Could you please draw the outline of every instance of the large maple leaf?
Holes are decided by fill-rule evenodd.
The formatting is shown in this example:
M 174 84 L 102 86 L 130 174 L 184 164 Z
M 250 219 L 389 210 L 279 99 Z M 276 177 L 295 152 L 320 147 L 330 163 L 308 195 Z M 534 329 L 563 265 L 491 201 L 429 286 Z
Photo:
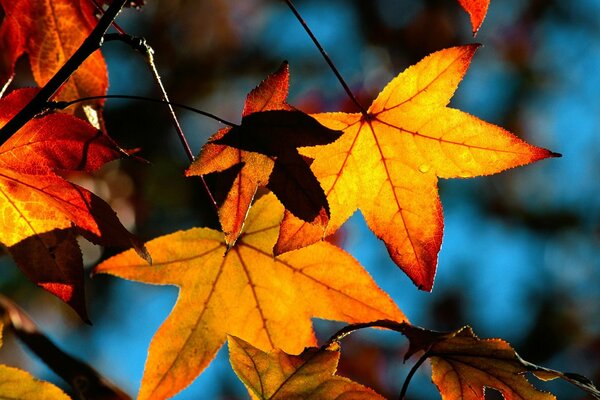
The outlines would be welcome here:
M 43 86 L 78 48 L 96 25 L 95 9 L 92 1 L 88 0 L 0 0 L 0 4 L 4 10 L 5 16 L 0 29 L 0 87 L 4 86 L 13 78 L 16 61 L 24 54 L 28 55 L 34 79 L 38 85 Z M 56 99 L 67 101 L 89 96 L 106 95 L 108 84 L 107 68 L 100 51 L 96 51 L 87 59 L 61 88 Z M 93 105 L 101 105 L 104 100 L 97 100 L 89 103 Z
M 478 46 L 470 45 L 443 50 L 432 54 L 394 78 L 379 95 L 365 114 L 329 113 L 312 115 L 322 124 L 332 129 L 343 130 L 345 134 L 333 144 L 307 149 L 300 149 L 302 153 L 314 159 L 311 168 L 325 190 L 331 211 L 331 216 L 326 234 L 333 234 L 356 210 L 360 209 L 370 229 L 384 241 L 391 257 L 421 289 L 432 290 L 438 255 L 442 240 L 443 222 L 442 209 L 437 189 L 438 178 L 464 178 L 490 174 L 556 155 L 550 151 L 529 145 L 505 130 L 461 111 L 446 106 L 465 73 Z M 300 220 L 287 213 L 282 223 L 281 233 L 275 248 L 276 255 L 322 239 L 323 229 Z
M 295 109 L 286 102 L 289 84 L 289 65 L 284 62 L 279 70 L 269 76 L 248 94 L 242 115 L 242 125 L 231 128 L 222 129 L 210 138 L 197 159 L 186 172 L 187 176 L 201 175 L 232 170 L 236 172 L 236 176 L 218 210 L 219 218 L 227 243 L 232 247 L 242 231 L 243 225 L 258 187 L 268 187 L 294 215 L 308 221 L 317 220 L 325 225 L 329 215 L 329 207 L 323 190 L 304 159 L 298 153 L 297 147 L 322 145 L 335 141 L 342 133 L 324 127 L 311 117 Z
M 5 365 L 0 365 L 0 399 L 37 400 L 70 400 L 70 397 L 65 394 L 62 390 L 48 382 L 39 381 L 25 371 Z M 2 337 L 3 325 L 0 320 L 0 348 L 2 345 Z
M 263 400 L 303 399 L 308 400 L 337 399 L 347 399 L 383 400 L 382 396 L 370 389 L 341 376 L 335 375 L 340 355 L 339 351 L 308 348 L 298 355 L 291 355 L 277 349 L 267 353 L 238 338 L 230 336 L 228 342 L 231 365 L 238 376 L 246 386 L 252 398 Z
M 7 247 L 19 266 L 30 279 L 72 306 L 86 320 L 83 290 L 83 267 L 75 236 L 78 232 L 94 243 L 127 247 L 134 245 L 141 254 L 146 256 L 143 246 L 122 226 L 113 210 L 102 200 L 87 190 L 65 180 L 61 175 L 73 171 L 91 172 L 109 161 L 121 157 L 124 153 L 110 138 L 81 119 L 65 114 L 50 114 L 31 120 L 0 147 L 0 243 Z M 35 95 L 36 89 L 23 89 L 11 93 L 0 101 L 0 128 L 26 104 Z
M 273 194 L 269 194 L 258 200 L 251 209 L 244 233 L 230 251 L 221 232 L 199 228 L 178 232 L 158 238 L 146 243 L 155 263 L 151 267 L 144 263 L 130 250 L 101 263 L 95 271 L 147 283 L 177 285 L 181 289 L 174 309 L 155 335 L 151 344 L 139 395 L 140 399 L 162 399 L 173 395 L 186 386 L 208 365 L 225 341 L 227 334 L 235 335 L 263 350 L 279 348 L 288 353 L 299 354 L 305 346 L 316 344 L 310 318 L 314 317 L 344 321 L 372 321 L 383 315 L 400 322 L 406 318 L 386 294 L 378 288 L 366 271 L 346 252 L 326 242 L 321 243 L 274 258 L 272 252 L 284 209 Z

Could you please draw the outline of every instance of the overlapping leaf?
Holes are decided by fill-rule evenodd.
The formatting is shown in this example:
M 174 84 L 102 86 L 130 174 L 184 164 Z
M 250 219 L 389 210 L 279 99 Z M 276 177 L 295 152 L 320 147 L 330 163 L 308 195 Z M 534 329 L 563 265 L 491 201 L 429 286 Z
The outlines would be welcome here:
M 0 364 L 0 399 L 31 400 L 70 400 L 69 396 L 57 387 L 47 382 L 40 381 L 36 379 L 28 373 L 19 369 Z M 3 326 L 0 321 L 0 348 L 2 345 L 2 334 Z
M 114 212 L 104 201 L 90 192 L 64 179 L 61 174 L 73 171 L 91 172 L 109 161 L 121 157 L 123 153 L 110 138 L 92 127 L 84 121 L 66 114 L 50 114 L 30 121 L 0 147 L 0 224 L 3 228 L 0 232 L 0 243 L 7 247 L 25 274 L 33 281 L 71 305 L 82 317 L 86 318 L 83 294 L 83 274 L 81 257 L 74 233 L 79 233 L 95 243 L 128 247 L 134 245 L 145 256 L 143 248 L 129 232 L 121 225 Z M 0 100 L 0 128 L 35 94 L 35 89 L 25 89 L 14 92 Z
M 442 209 L 437 189 L 437 178 L 464 178 L 490 174 L 557 155 L 547 150 L 531 146 L 503 129 L 447 106 L 460 81 L 463 77 L 477 48 L 475 44 L 447 49 L 432 54 L 394 78 L 379 95 L 365 114 L 328 113 L 312 115 L 322 124 L 332 129 L 343 130 L 345 134 L 333 144 L 312 148 L 302 149 L 301 153 L 314 159 L 311 168 L 327 194 L 331 215 L 326 234 L 332 234 L 359 208 L 371 230 L 384 241 L 391 257 L 421 289 L 432 290 L 438 255 L 442 239 L 443 223 Z M 323 236 L 322 229 L 298 219 L 287 213 L 283 221 L 280 235 L 275 250 L 276 255 L 320 240 Z
M 308 348 L 298 355 L 291 355 L 277 349 L 267 353 L 238 338 L 230 336 L 228 342 L 230 357 L 230 361 L 235 372 L 245 385 L 253 398 L 264 400 L 290 399 L 323 400 L 328 399 L 363 400 L 382 400 L 383 398 L 372 390 L 346 378 L 335 375 L 340 355 L 339 351 L 323 350 L 316 348 Z
M 221 130 L 212 136 L 188 171 L 186 175 L 202 175 L 236 169 L 237 175 L 219 209 L 219 218 L 228 244 L 232 246 L 240 235 L 247 214 L 258 187 L 267 186 L 293 214 L 306 221 L 318 220 L 323 225 L 328 219 L 329 209 L 324 192 L 308 165 L 298 152 L 297 147 L 322 145 L 335 141 L 342 133 L 324 127 L 311 117 L 295 109 L 286 103 L 289 83 L 289 68 L 285 62 L 277 72 L 269 76 L 247 96 L 241 125 Z
M 58 70 L 76 50 L 89 34 L 96 24 L 95 9 L 92 1 L 70 0 L 0 0 L 0 4 L 4 10 L 5 16 L 0 29 L 0 87 L 5 86 L 13 77 L 15 70 L 15 63 L 22 55 L 27 54 L 34 78 L 38 85 L 43 86 Z M 96 51 L 86 60 L 63 86 L 56 99 L 61 100 L 74 100 L 82 97 L 103 95 L 107 92 L 108 82 L 106 65 L 100 52 Z M 89 103 L 93 105 L 101 105 L 104 101 L 98 100 Z
M 155 335 L 150 346 L 139 398 L 161 399 L 173 395 L 186 386 L 207 366 L 230 334 L 241 338 L 264 350 L 279 348 L 288 353 L 297 354 L 306 346 L 315 345 L 315 340 L 310 319 L 314 317 L 345 321 L 371 321 L 382 317 L 400 321 L 405 318 L 388 296 L 377 287 L 368 274 L 352 257 L 339 248 L 324 242 L 275 258 L 272 253 L 284 207 L 270 194 L 256 201 L 251 210 L 244 233 L 230 251 L 220 232 L 197 228 L 164 236 L 146 243 L 155 263 L 151 266 L 146 265 L 130 250 L 101 263 L 95 271 L 147 283 L 176 285 L 181 289 L 174 309 Z
M 489 5 L 490 0 L 458 0 L 460 4 L 468 13 L 470 17 L 473 33 L 475 35 L 481 26 L 486 15 Z

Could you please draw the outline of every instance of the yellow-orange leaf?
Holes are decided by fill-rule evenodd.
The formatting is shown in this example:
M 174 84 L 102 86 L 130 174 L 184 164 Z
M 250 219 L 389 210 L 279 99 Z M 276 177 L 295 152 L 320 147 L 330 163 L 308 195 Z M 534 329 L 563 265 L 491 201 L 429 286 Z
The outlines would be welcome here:
M 0 364 L 0 399 L 29 400 L 70 400 L 70 397 L 57 387 L 47 382 L 40 381 L 36 379 L 28 373 L 19 369 Z M 2 324 L 0 321 L 0 348 L 2 345 Z
M 331 215 L 326 235 L 333 233 L 359 208 L 371 230 L 384 241 L 391 257 L 421 289 L 432 290 L 438 255 L 442 240 L 443 222 L 442 209 L 437 189 L 438 178 L 464 178 L 490 174 L 556 155 L 547 150 L 532 146 L 499 127 L 447 106 L 453 94 L 468 68 L 477 46 L 469 45 L 443 50 L 432 54 L 394 78 L 374 101 L 366 114 L 327 113 L 312 115 L 322 124 L 329 128 L 344 131 L 344 135 L 331 145 L 303 149 L 301 153 L 314 159 L 311 168 L 327 194 Z M 276 255 L 320 240 L 323 236 L 322 229 L 301 221 L 287 213 L 282 224 L 281 233 L 275 248 Z
M 262 400 L 294 399 L 319 400 L 333 399 L 358 400 L 383 400 L 383 398 L 372 390 L 346 378 L 335 375 L 340 355 L 339 351 L 323 350 L 316 348 L 308 348 L 298 355 L 291 355 L 277 349 L 267 353 L 236 337 L 229 336 L 228 342 L 230 357 L 230 361 L 235 372 L 245 385 L 253 397 Z
M 481 26 L 486 15 L 489 5 L 490 0 L 458 0 L 460 4 L 468 13 L 470 17 L 473 33 L 475 35 Z
M 13 77 L 16 60 L 24 54 L 28 55 L 34 79 L 40 87 L 47 82 L 76 50 L 89 34 L 97 22 L 94 16 L 95 10 L 92 1 L 68 0 L 0 0 L 0 4 L 4 10 L 5 17 L 0 28 L 0 85 L 4 85 Z M 106 65 L 100 52 L 96 51 L 84 62 L 60 90 L 56 100 L 74 100 L 82 97 L 103 95 L 107 92 L 108 82 Z M 104 102 L 99 100 L 90 103 L 99 105 Z
M 339 248 L 324 242 L 274 258 L 272 251 L 284 210 L 273 194 L 269 194 L 256 202 L 250 211 L 245 231 L 230 251 L 220 232 L 198 228 L 174 233 L 148 242 L 147 246 L 153 258 L 153 266 L 143 263 L 134 252 L 127 251 L 100 264 L 95 271 L 147 283 L 177 285 L 180 289 L 179 296 L 172 312 L 155 335 L 151 344 L 139 395 L 140 399 L 162 399 L 173 395 L 185 387 L 208 365 L 225 341 L 227 334 L 238 336 L 263 350 L 279 348 L 288 353 L 297 354 L 306 346 L 316 344 L 310 319 L 314 317 L 351 322 L 387 318 L 402 322 L 406 318 L 355 259 Z

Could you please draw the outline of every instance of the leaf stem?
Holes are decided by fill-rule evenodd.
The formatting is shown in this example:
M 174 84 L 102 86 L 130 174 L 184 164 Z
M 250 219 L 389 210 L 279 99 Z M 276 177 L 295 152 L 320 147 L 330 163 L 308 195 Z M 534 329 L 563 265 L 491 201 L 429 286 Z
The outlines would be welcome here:
M 114 0 L 102 16 L 96 26 L 75 52 L 44 86 L 40 90 L 31 100 L 27 105 L 23 108 L 0 129 L 0 144 L 4 143 L 10 137 L 36 115 L 43 110 L 47 102 L 56 92 L 78 68 L 92 53 L 100 48 L 103 40 L 103 36 L 128 0 Z
M 223 124 L 233 127 L 239 125 L 221 118 L 211 113 L 180 103 L 142 96 L 132 95 L 125 95 L 117 94 L 115 95 L 108 95 L 84 97 L 82 98 L 69 101 L 49 102 L 47 103 L 47 107 L 51 109 L 64 109 L 78 103 L 83 102 L 101 99 L 121 99 L 138 100 L 161 104 L 168 104 L 172 106 L 180 108 L 205 116 Z
M 404 382 L 399 396 L 399 400 L 404 400 L 409 385 L 412 378 L 416 372 L 419 368 L 430 355 L 429 352 L 425 352 L 413 366 L 409 372 Z
M 335 65 L 327 53 L 323 48 L 309 27 L 296 8 L 291 0 L 284 0 L 295 16 L 307 33 L 331 69 L 351 100 L 365 117 L 368 115 L 367 111 L 360 103 L 353 93 Z
M 130 397 L 88 365 L 64 352 L 39 330 L 37 326 L 25 312 L 13 302 L 4 296 L 0 295 L 0 320 L 13 330 L 17 337 L 53 371 L 70 385 L 81 399 L 103 398 L 117 400 L 123 400 L 130 399 Z

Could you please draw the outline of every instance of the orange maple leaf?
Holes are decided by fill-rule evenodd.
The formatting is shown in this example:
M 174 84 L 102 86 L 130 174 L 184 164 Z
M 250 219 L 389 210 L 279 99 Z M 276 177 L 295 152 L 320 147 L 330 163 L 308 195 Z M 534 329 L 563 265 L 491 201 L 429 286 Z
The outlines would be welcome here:
M 470 17 L 472 27 L 473 35 L 475 35 L 481 26 L 486 15 L 489 5 L 490 0 L 458 0 L 460 4 L 468 13 Z
M 361 210 L 370 229 L 384 241 L 391 257 L 407 274 L 420 289 L 432 290 L 443 228 L 442 208 L 437 190 L 438 178 L 464 178 L 490 174 L 545 158 L 557 155 L 547 150 L 531 146 L 503 129 L 463 112 L 446 106 L 465 73 L 478 46 L 469 45 L 443 50 L 432 54 L 393 79 L 379 95 L 365 114 L 329 113 L 312 115 L 322 124 L 332 129 L 343 130 L 345 134 L 333 144 L 307 149 L 301 149 L 301 153 L 314 159 L 311 168 L 327 194 L 331 215 L 326 234 L 333 234 L 357 209 Z M 274 254 L 299 248 L 323 238 L 322 228 L 299 220 L 286 212 Z
M 30 121 L 0 147 L 0 243 L 7 247 L 24 273 L 33 281 L 71 305 L 86 320 L 83 292 L 83 273 L 81 257 L 74 233 L 69 232 L 74 225 L 76 231 L 94 243 L 127 247 L 134 245 L 142 255 L 146 255 L 141 244 L 122 226 L 113 210 L 102 200 L 87 190 L 65 180 L 61 175 L 73 171 L 91 172 L 104 164 L 125 154 L 109 137 L 82 120 L 67 114 L 49 114 Z M 22 108 L 36 93 L 36 89 L 22 89 L 11 93 L 0 101 L 0 128 Z
M 0 365 L 0 399 L 38 400 L 70 400 L 70 397 L 65 394 L 62 390 L 50 383 L 38 380 L 25 371 L 5 365 Z M 0 320 L 0 348 L 2 345 L 2 335 L 3 325 Z
M 228 245 L 233 246 L 242 231 L 243 225 L 258 187 L 268 187 L 292 213 L 307 221 L 312 221 L 316 218 L 323 226 L 329 217 L 329 209 L 324 192 L 308 165 L 298 152 L 297 147 L 322 145 L 335 141 L 342 133 L 324 127 L 308 115 L 296 110 L 285 102 L 288 93 L 289 79 L 289 65 L 284 62 L 278 71 L 270 75 L 258 86 L 248 94 L 242 115 L 242 125 L 231 128 L 222 129 L 210 138 L 197 159 L 186 172 L 187 176 L 202 175 L 218 172 L 233 171 L 236 175 L 223 202 L 219 207 L 219 219 Z
M 43 86 L 58 70 L 75 51 L 90 33 L 96 24 L 95 10 L 92 1 L 70 0 L 0 0 L 0 4 L 4 10 L 5 16 L 0 29 L 0 88 L 6 86 L 11 80 L 15 72 L 15 63 L 23 54 L 27 54 L 34 78 L 38 85 Z M 61 88 L 55 100 L 72 100 L 84 97 L 103 95 L 107 93 L 108 79 L 106 66 L 100 51 L 96 51 L 86 60 Z M 103 104 L 103 99 L 86 103 L 96 106 Z
M 279 348 L 288 353 L 297 354 L 306 346 L 316 344 L 310 319 L 314 317 L 344 321 L 371 321 L 385 316 L 397 321 L 406 320 L 402 313 L 355 259 L 341 249 L 324 242 L 274 258 L 272 252 L 283 213 L 283 207 L 271 193 L 257 200 L 250 211 L 245 230 L 235 246 L 229 250 L 221 232 L 203 228 L 177 232 L 146 243 L 155 263 L 151 266 L 146 265 L 130 250 L 99 264 L 95 271 L 147 283 L 177 285 L 180 289 L 178 300 L 170 315 L 154 336 L 151 344 L 139 395 L 140 399 L 162 399 L 173 395 L 185 387 L 208 365 L 225 341 L 227 334 L 238 336 L 263 350 Z
M 236 337 L 229 336 L 228 343 L 231 364 L 237 375 L 247 388 L 253 398 L 264 400 L 304 399 L 308 400 L 333 399 L 354 399 L 383 400 L 382 396 L 370 389 L 346 378 L 335 374 L 340 356 L 340 351 L 322 350 L 318 348 L 308 348 L 298 355 L 291 355 L 277 349 L 267 353 Z

